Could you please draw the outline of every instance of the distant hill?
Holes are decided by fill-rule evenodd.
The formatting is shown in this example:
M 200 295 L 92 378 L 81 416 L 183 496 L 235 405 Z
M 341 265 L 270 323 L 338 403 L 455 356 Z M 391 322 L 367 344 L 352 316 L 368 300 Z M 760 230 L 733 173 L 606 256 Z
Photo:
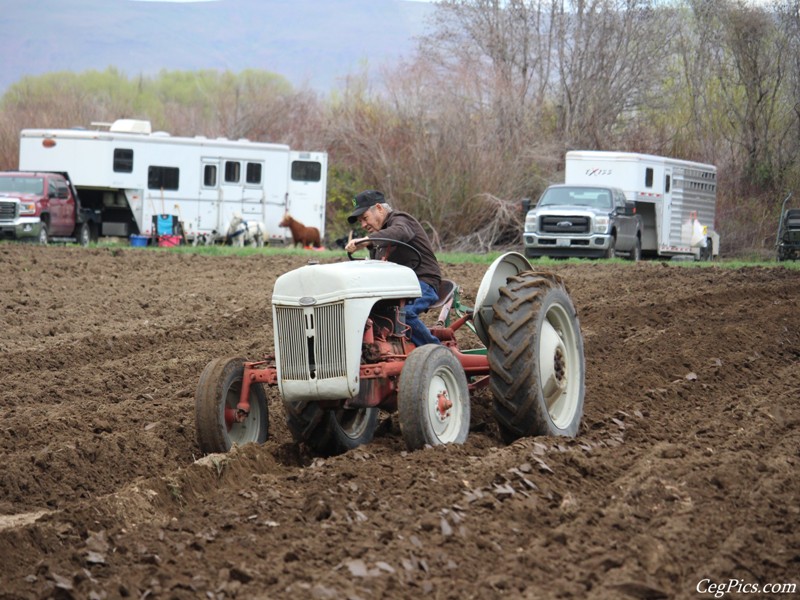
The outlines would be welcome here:
M 0 13 L 0 36 L 3 58 L 0 68 L 0 94 L 23 76 L 59 71 L 103 70 L 112 65 L 128 76 L 157 74 L 161 69 L 176 70 L 216 69 L 238 72 L 251 67 L 281 74 L 296 86 L 307 85 L 322 92 L 336 87 L 347 74 L 359 72 L 365 63 L 371 70 L 413 52 L 414 38 L 424 32 L 433 4 L 400 0 L 220 0 L 201 2 L 172 2 L 129 0 L 6 0 Z

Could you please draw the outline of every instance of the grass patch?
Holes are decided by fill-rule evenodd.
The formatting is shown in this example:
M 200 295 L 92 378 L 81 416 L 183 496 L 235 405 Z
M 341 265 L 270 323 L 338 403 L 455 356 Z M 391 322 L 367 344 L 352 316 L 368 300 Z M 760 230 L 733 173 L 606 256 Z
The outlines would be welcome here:
M 300 248 L 283 246 L 247 247 L 242 248 L 222 245 L 208 246 L 179 246 L 170 248 L 148 247 L 131 247 L 127 240 L 104 240 L 90 244 L 90 248 L 128 249 L 141 252 L 166 252 L 182 254 L 196 254 L 206 256 L 276 256 L 280 255 L 301 256 L 326 261 L 347 260 L 347 254 L 342 250 L 307 250 Z M 703 268 L 716 267 L 734 269 L 749 267 L 782 267 L 794 270 L 800 269 L 800 261 L 787 261 L 781 262 L 755 254 L 751 257 L 721 258 L 711 262 L 704 262 L 689 260 L 647 259 L 642 262 L 665 262 L 672 266 L 679 266 L 693 268 Z M 452 252 L 438 252 L 437 258 L 441 264 L 476 264 L 489 265 L 506 251 L 494 251 L 486 253 Z M 553 259 L 545 257 L 529 260 L 534 268 L 551 268 L 567 264 L 609 264 L 631 265 L 635 264 L 625 258 L 603 259 L 587 259 L 579 258 Z M 353 256 L 361 258 L 366 256 L 366 251 L 360 251 Z M 68 247 L 80 250 L 78 244 L 64 244 Z M 0 241 L 0 245 L 14 242 Z M 516 249 L 520 254 L 522 249 Z

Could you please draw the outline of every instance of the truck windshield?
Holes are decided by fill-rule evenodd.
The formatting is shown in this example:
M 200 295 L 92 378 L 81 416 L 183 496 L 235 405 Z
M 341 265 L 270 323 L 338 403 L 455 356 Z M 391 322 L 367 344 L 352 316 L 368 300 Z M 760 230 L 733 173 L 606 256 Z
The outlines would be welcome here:
M 34 194 L 41 195 L 44 190 L 44 180 L 40 177 L 0 177 L 0 193 L 15 193 Z
M 579 206 L 584 206 L 605 209 L 609 209 L 613 208 L 611 193 L 607 189 L 597 188 L 581 188 L 559 187 L 547 189 L 540 200 L 538 206 L 566 205 Z

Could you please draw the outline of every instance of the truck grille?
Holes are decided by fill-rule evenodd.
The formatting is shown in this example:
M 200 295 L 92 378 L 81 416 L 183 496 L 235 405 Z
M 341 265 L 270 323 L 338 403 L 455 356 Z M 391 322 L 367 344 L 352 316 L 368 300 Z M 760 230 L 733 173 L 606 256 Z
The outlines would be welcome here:
M 582 234 L 589 233 L 591 224 L 588 216 L 553 216 L 547 215 L 541 217 L 539 230 L 541 233 L 562 234 Z
M 276 306 L 276 320 L 275 327 L 280 346 L 279 350 L 281 377 L 287 380 L 303 380 L 326 379 L 346 376 L 344 321 L 344 305 L 342 302 L 310 308 Z
M 0 201 L 0 220 L 14 220 L 16 217 L 16 207 L 18 204 L 17 202 L 9 201 Z

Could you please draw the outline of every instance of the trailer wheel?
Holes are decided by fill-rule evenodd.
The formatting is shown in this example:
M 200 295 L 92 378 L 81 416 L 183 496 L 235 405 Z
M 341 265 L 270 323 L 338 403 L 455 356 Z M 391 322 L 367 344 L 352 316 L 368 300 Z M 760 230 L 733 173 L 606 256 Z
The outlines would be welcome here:
M 236 408 L 240 398 L 245 361 L 241 358 L 219 358 L 210 362 L 203 371 L 200 377 L 196 393 L 196 432 L 198 444 L 203 452 L 208 453 L 228 452 L 235 443 L 240 446 L 249 443 L 265 443 L 268 437 L 269 422 L 266 396 L 263 386 L 259 383 L 251 384 L 249 397 L 250 413 L 244 421 L 238 423 L 235 418 Z
M 402 435 L 409 450 L 421 449 L 426 445 L 439 445 L 449 443 L 463 444 L 468 436 L 470 421 L 470 406 L 468 386 L 463 367 L 454 354 L 445 346 L 429 344 L 415 349 L 408 355 L 400 375 L 398 385 L 398 413 Z
M 325 456 L 338 455 L 371 442 L 378 424 L 379 409 L 375 407 L 346 409 L 347 408 L 331 409 L 322 408 L 318 402 L 311 401 L 303 402 L 284 402 L 287 418 L 287 424 L 296 442 L 306 444 L 316 453 Z
M 537 435 L 555 435 L 576 436 L 583 410 L 585 369 L 583 343 L 576 311 L 561 278 L 551 273 L 536 273 L 528 271 L 509 278 L 494 306 L 494 318 L 488 332 L 490 340 L 488 354 L 494 414 L 503 438 L 508 444 L 519 437 Z

